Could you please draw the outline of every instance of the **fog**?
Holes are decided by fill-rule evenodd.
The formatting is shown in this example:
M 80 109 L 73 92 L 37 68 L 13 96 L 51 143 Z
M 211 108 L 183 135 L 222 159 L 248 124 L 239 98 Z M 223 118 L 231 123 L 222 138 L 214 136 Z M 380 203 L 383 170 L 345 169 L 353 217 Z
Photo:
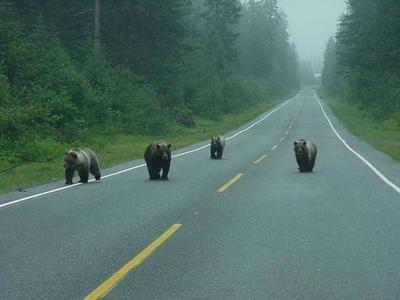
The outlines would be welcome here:
M 289 32 L 291 36 L 291 40 L 296 44 L 299 54 L 300 60 L 306 60 L 311 62 L 315 73 L 320 72 L 322 68 L 324 50 L 329 37 L 336 33 L 337 25 L 340 16 L 345 12 L 346 6 L 345 0 L 278 0 L 279 6 L 284 10 L 288 17 L 289 25 Z

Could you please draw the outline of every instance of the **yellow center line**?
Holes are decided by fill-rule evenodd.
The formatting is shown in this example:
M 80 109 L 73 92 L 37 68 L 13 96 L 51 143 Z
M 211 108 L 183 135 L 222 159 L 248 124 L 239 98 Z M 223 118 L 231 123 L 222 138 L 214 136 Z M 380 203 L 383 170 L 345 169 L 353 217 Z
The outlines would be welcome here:
M 280 140 L 280 142 L 283 142 L 285 139 L 285 137 L 281 137 Z
M 87 300 L 98 299 L 103 297 L 109 292 L 120 282 L 121 282 L 126 275 L 137 267 L 143 262 L 159 247 L 179 229 L 183 225 L 179 224 L 174 224 L 165 232 L 148 246 L 144 249 L 136 256 L 121 268 L 113 275 L 98 287 L 92 292 L 83 299 Z
M 226 191 L 229 187 L 239 180 L 244 174 L 243 173 L 239 173 L 236 175 L 226 183 L 220 188 L 219 187 L 218 192 L 222 193 L 222 192 Z
M 263 155 L 259 158 L 257 160 L 253 161 L 254 164 L 258 164 L 259 163 L 266 158 L 267 158 L 267 155 L 265 154 Z
M 278 145 L 274 145 L 271 149 L 271 151 L 273 151 L 277 149 Z

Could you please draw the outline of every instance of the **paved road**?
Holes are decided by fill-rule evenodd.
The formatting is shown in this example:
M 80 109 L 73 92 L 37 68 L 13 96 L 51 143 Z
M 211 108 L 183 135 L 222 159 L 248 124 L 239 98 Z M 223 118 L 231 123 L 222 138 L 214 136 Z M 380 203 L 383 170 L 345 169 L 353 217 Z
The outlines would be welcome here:
M 400 194 L 382 180 L 363 162 L 346 148 L 333 132 L 324 116 L 311 88 L 305 88 L 300 94 L 253 127 L 228 141 L 223 161 L 210 161 L 208 148 L 173 159 L 169 182 L 150 182 L 143 167 L 103 179 L 100 183 L 90 183 L 47 194 L 0 208 L 0 299 L 80 299 L 88 295 L 103 283 L 101 290 L 107 292 L 105 299 L 399 299 L 400 292 Z M 324 105 L 328 116 L 348 144 L 379 169 L 389 180 L 398 185 L 400 180 L 399 164 L 350 135 Z M 313 139 L 319 150 L 314 174 L 298 174 L 292 146 L 293 140 L 303 137 Z M 0 204 L 60 187 L 63 182 L 57 181 L 30 189 L 24 194 L 12 193 L 0 196 Z M 156 247 L 150 256 L 148 246 L 175 224 L 182 225 Z M 109 174 L 144 163 L 139 160 L 104 171 Z M 105 281 L 124 265 L 121 275 L 115 275 L 117 285 Z M 143 258 L 141 265 L 124 274 L 131 268 L 127 262 L 133 263 Z M 204 143 L 175 152 L 182 153 L 201 147 Z

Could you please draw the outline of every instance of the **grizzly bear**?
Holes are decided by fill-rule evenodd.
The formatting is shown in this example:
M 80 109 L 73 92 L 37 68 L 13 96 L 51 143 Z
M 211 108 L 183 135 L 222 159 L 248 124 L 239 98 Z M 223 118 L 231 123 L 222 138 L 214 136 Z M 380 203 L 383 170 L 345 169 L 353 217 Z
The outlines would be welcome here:
M 223 136 L 219 135 L 211 138 L 210 153 L 210 158 L 213 159 L 221 159 L 224 150 L 225 144 L 225 139 Z
M 312 172 L 316 158 L 317 154 L 317 149 L 314 143 L 313 142 L 302 139 L 299 140 L 294 142 L 294 150 L 297 162 L 299 167 L 298 168 L 300 172 Z
M 99 160 L 96 155 L 91 149 L 87 148 L 74 148 L 65 152 L 64 159 L 65 177 L 66 181 L 65 184 L 72 184 L 72 180 L 74 176 L 75 171 L 78 171 L 79 176 L 81 180 L 78 182 L 86 183 L 88 182 L 89 172 L 94 175 L 96 180 L 100 180 L 101 177 Z
M 162 141 L 154 142 L 149 145 L 146 149 L 144 154 L 144 158 L 146 162 L 150 180 L 157 180 L 159 179 L 164 180 L 168 180 L 168 173 L 170 168 L 171 156 L 171 144 L 168 144 Z M 159 175 L 162 169 L 162 176 Z

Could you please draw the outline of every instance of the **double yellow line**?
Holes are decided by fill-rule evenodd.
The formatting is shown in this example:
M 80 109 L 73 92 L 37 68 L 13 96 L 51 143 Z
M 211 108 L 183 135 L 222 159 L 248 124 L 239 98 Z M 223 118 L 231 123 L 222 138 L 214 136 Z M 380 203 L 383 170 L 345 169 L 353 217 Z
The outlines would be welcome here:
M 84 298 L 86 300 L 92 300 L 99 299 L 103 297 L 107 294 L 126 277 L 129 272 L 134 270 L 142 263 L 158 248 L 164 243 L 177 231 L 178 231 L 182 224 L 174 224 L 170 228 L 133 258 L 129 261 L 99 286 Z M 239 173 L 231 179 L 217 191 L 221 193 L 225 191 L 236 182 L 245 174 Z
M 225 191 L 236 182 L 244 175 L 243 173 L 239 173 L 232 178 L 226 183 L 221 187 L 217 190 L 221 193 Z
M 136 268 L 143 262 L 158 248 L 178 230 L 182 225 L 180 224 L 174 224 L 165 232 L 148 246 L 144 249 L 136 256 L 122 267 L 113 275 L 83 299 L 90 300 L 99 299 L 103 297 L 108 293 L 120 282 L 126 277 L 128 273 Z
M 263 155 L 259 158 L 257 160 L 253 161 L 253 164 L 258 164 L 263 160 L 267 158 L 267 155 L 265 154 Z
M 127 276 L 127 274 L 135 269 L 148 258 L 151 254 L 171 237 L 182 225 L 177 223 L 172 226 L 165 232 L 144 249 L 132 259 L 124 265 L 110 277 L 94 290 L 83 299 L 90 300 L 99 299 L 103 297 L 107 294 Z M 217 190 L 221 193 L 225 191 L 236 182 L 245 174 L 239 173 L 231 179 L 220 188 Z

